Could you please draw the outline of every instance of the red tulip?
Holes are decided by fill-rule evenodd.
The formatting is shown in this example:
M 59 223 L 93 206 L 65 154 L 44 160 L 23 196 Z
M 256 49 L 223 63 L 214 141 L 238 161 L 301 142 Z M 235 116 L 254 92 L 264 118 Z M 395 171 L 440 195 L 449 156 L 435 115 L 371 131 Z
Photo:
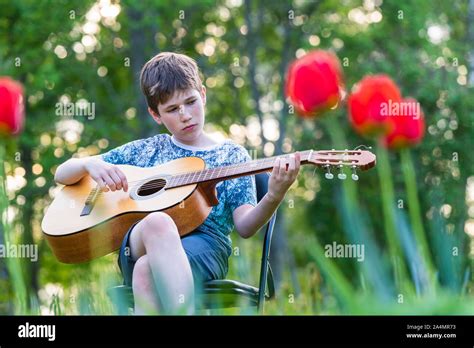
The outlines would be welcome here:
M 342 74 L 342 70 L 337 56 L 330 52 L 321 50 L 309 52 L 309 53 L 291 63 L 288 69 L 285 87 L 285 93 L 291 104 L 293 104 L 298 114 L 304 117 L 310 117 L 321 113 L 326 110 L 337 106 L 341 98 L 341 88 L 343 87 Z
M 390 117 L 391 129 L 389 133 L 383 138 L 383 143 L 387 148 L 395 150 L 416 145 L 421 141 L 424 135 L 425 126 L 424 115 L 419 104 L 415 99 L 407 98 L 402 101 L 398 108 L 398 114 L 395 114 Z
M 0 133 L 14 135 L 18 134 L 22 129 L 24 121 L 23 87 L 19 83 L 7 77 L 0 77 Z
M 388 76 L 384 75 L 365 76 L 356 86 L 348 100 L 349 115 L 351 123 L 356 132 L 366 137 L 370 137 L 387 134 L 390 129 L 389 116 L 389 105 L 400 102 L 402 98 L 398 87 Z

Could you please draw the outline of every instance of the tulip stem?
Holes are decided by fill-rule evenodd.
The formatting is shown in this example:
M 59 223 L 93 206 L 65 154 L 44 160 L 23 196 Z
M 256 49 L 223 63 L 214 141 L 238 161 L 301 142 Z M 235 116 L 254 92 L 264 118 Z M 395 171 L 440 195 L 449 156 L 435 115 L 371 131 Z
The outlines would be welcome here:
M 12 281 L 13 292 L 16 294 L 15 301 L 16 299 L 15 308 L 17 314 L 25 314 L 27 294 L 25 284 L 23 280 L 22 272 L 20 262 L 17 257 L 7 257 L 6 260 L 7 269 Z M 6 178 L 4 165 L 5 155 L 5 143 L 0 138 L 0 220 L 0 226 L 3 230 L 5 249 L 9 248 L 11 241 L 10 227 L 8 224 L 8 201 L 5 183 L 6 183 Z
M 326 121 L 326 125 L 328 129 L 331 138 L 334 144 L 339 151 L 348 147 L 347 143 L 345 140 L 345 136 L 340 127 L 336 122 L 335 117 L 329 117 Z M 351 204 L 351 206 L 355 206 L 358 201 L 358 196 L 356 188 L 356 185 L 353 180 L 344 180 L 342 184 L 343 184 L 343 188 L 345 192 L 343 196 L 348 198 L 348 204 Z
M 364 243 L 364 245 L 371 248 L 367 255 L 367 262 L 373 262 L 369 266 L 366 262 L 365 266 L 359 265 L 361 274 L 364 274 L 370 281 L 373 287 L 377 291 L 377 295 L 381 297 L 384 301 L 388 298 L 392 298 L 393 295 L 394 281 L 386 279 L 389 277 L 388 272 L 384 272 L 385 268 L 385 263 L 377 270 L 373 269 L 373 264 L 379 260 L 373 257 L 379 254 L 375 241 L 372 237 L 372 231 L 367 224 L 368 222 L 364 216 L 364 207 L 359 199 L 358 190 L 358 184 L 349 178 L 341 181 L 342 187 L 341 197 L 343 201 L 341 205 L 341 210 L 346 212 L 341 213 L 343 219 L 345 214 L 351 220 L 354 225 L 348 224 L 344 227 L 344 232 L 350 240 L 356 243 Z M 335 117 L 327 117 L 324 121 L 331 139 L 331 141 L 338 150 L 348 149 L 347 139 L 342 128 Z
M 317 239 L 313 236 L 305 243 L 307 251 L 312 259 L 318 264 L 321 270 L 327 278 L 329 284 L 331 284 L 334 290 L 335 294 L 346 308 L 350 313 L 353 309 L 353 299 L 355 290 L 345 276 L 331 259 L 325 256 L 325 251 Z
M 430 283 L 432 284 L 434 280 L 434 267 L 431 261 L 432 260 L 430 254 L 429 245 L 427 241 L 421 217 L 421 211 L 417 192 L 416 179 L 416 175 L 409 149 L 402 149 L 400 152 L 405 185 L 407 193 L 409 214 L 415 238 L 421 254 L 421 256 L 424 261 L 429 273 Z
M 390 163 L 387 151 L 383 146 L 379 145 L 377 147 L 377 170 L 379 177 L 381 189 L 382 206 L 384 219 L 384 225 L 390 258 L 394 267 L 395 281 L 397 288 L 401 291 L 411 292 L 411 288 L 409 288 L 409 284 L 411 284 L 408 280 L 407 271 L 402 253 L 399 238 L 397 237 L 395 215 L 394 213 L 395 199 Z

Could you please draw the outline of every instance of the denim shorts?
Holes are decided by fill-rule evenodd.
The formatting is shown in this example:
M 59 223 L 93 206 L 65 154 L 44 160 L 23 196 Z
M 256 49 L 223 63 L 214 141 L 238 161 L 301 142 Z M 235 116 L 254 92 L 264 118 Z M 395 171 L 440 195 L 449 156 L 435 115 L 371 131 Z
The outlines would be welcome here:
M 200 289 L 203 283 L 210 280 L 223 279 L 226 277 L 228 270 L 228 254 L 224 247 L 212 236 L 199 230 L 195 230 L 181 238 L 182 245 L 190 263 L 196 290 Z M 118 263 L 124 279 L 124 285 L 132 286 L 132 280 L 133 270 L 136 260 L 132 259 L 129 246 L 129 238 L 131 233 L 138 222 L 131 226 L 123 239 L 119 253 Z

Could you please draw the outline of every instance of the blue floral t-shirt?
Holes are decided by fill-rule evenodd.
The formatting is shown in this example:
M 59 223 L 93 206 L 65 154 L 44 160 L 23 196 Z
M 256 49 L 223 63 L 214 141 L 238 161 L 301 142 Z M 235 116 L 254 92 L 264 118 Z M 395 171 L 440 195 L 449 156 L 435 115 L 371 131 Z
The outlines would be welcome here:
M 245 162 L 251 159 L 246 149 L 230 140 L 226 140 L 222 143 L 205 148 L 199 148 L 179 143 L 175 138 L 167 134 L 159 134 L 155 136 L 130 142 L 102 154 L 102 159 L 106 162 L 113 164 L 122 164 L 143 167 L 152 167 L 180 158 L 193 156 L 202 158 L 206 163 L 206 168 L 213 168 Z M 246 204 L 256 205 L 256 192 L 254 176 L 244 176 L 238 178 L 219 182 L 216 187 L 219 204 L 213 207 L 209 217 L 196 229 L 212 236 L 224 246 L 230 256 L 232 249 L 232 243 L 229 235 L 234 227 L 232 213 L 237 207 Z

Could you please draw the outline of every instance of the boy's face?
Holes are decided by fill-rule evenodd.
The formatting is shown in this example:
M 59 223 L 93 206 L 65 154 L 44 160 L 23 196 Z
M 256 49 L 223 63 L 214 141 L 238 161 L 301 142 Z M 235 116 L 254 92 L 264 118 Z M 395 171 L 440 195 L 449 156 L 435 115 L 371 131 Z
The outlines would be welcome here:
M 204 123 L 204 106 L 206 102 L 206 90 L 204 86 L 200 92 L 193 88 L 182 91 L 178 91 L 164 104 L 158 104 L 158 114 L 149 108 L 149 112 L 158 124 L 164 124 L 167 129 L 171 132 L 178 141 L 191 145 L 201 136 Z

